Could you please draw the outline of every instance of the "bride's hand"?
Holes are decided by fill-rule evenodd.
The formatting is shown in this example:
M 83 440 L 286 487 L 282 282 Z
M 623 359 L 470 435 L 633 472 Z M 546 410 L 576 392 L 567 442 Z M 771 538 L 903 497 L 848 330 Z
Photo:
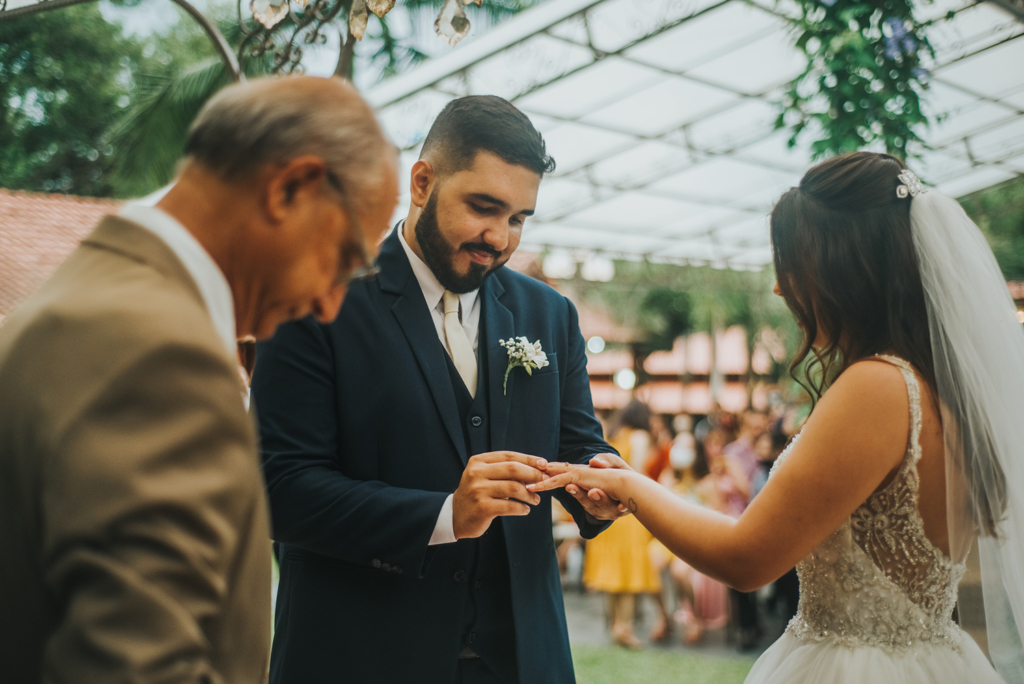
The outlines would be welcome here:
M 611 506 L 614 510 L 614 517 L 601 518 L 614 520 L 630 513 L 626 504 L 612 498 L 600 489 L 585 490 L 573 485 L 568 485 L 565 490 L 583 503 L 583 496 L 600 504 L 605 508 Z M 600 453 L 589 460 L 589 466 L 593 468 L 611 468 L 632 470 L 628 463 L 619 456 L 611 453 Z
M 622 502 L 626 501 L 626 487 L 629 477 L 636 474 L 623 461 L 621 465 L 613 462 L 597 463 L 592 462 L 593 465 L 577 465 L 550 461 L 546 469 L 549 479 L 527 486 L 529 490 L 535 492 L 547 491 L 565 487 L 567 491 L 571 488 L 585 491 L 592 499 L 594 494 L 603 494 L 615 502 Z M 618 513 L 626 513 L 626 507 L 623 502 L 617 505 Z M 603 455 L 593 460 L 606 457 Z

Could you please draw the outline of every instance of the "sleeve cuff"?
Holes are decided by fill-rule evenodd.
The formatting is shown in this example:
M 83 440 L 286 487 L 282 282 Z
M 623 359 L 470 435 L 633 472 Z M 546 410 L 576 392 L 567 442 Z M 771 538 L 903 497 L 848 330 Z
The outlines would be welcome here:
M 435 545 L 453 543 L 457 541 L 454 533 L 453 508 L 453 500 L 454 494 L 447 497 L 440 511 L 435 527 L 428 544 L 431 546 Z

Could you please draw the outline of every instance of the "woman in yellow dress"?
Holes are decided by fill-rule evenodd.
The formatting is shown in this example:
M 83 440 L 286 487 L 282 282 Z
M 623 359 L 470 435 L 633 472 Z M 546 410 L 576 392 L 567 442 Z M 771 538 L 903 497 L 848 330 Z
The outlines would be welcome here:
M 639 648 L 641 644 L 634 632 L 633 626 L 637 595 L 647 594 L 653 597 L 659 609 L 659 618 L 651 632 L 651 640 L 658 641 L 667 637 L 668 617 L 661 596 L 660 576 L 651 561 L 647 548 L 653 536 L 633 517 L 627 516 L 616 521 L 597 537 L 587 542 L 585 555 L 583 580 L 586 588 L 607 593 L 612 623 L 612 633 L 617 643 L 628 648 Z M 651 412 L 647 405 L 634 399 L 621 412 L 615 421 L 608 441 L 635 471 L 644 472 L 644 462 L 651 451 L 652 441 L 650 430 Z

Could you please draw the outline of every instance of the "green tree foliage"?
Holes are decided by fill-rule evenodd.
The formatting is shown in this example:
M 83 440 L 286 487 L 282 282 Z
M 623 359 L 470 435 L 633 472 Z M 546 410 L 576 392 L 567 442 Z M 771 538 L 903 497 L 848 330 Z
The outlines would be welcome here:
M 1007 280 L 1024 280 L 1024 177 L 1019 177 L 1000 185 L 968 195 L 960 200 L 963 207 L 984 233 Z
M 927 72 L 921 65 L 922 57 L 934 55 L 925 31 L 926 25 L 915 20 L 913 0 L 799 0 L 800 15 L 793 21 L 797 45 L 808 57 L 806 71 L 792 83 L 781 102 L 782 110 L 776 122 L 776 128 L 789 128 L 792 133 L 789 143 L 792 147 L 802 135 L 812 136 L 811 150 L 815 158 L 859 150 L 879 141 L 890 154 L 906 158 L 908 143 L 920 142 L 917 131 L 929 122 L 921 106 L 921 92 L 927 88 Z
M 105 21 L 98 4 L 88 3 L 0 23 L 0 187 L 87 195 L 131 197 L 147 194 L 166 184 L 173 177 L 190 123 L 209 98 L 232 80 L 200 27 L 178 9 L 179 21 L 150 36 L 127 36 L 118 24 Z M 416 30 L 410 38 L 393 36 L 386 18 L 372 24 L 365 41 L 357 46 L 360 55 L 385 78 L 410 68 L 427 57 L 415 45 Z M 486 4 L 472 20 L 485 27 L 530 6 L 528 0 L 495 0 Z M 229 43 L 237 49 L 243 38 L 233 9 L 221 11 L 211 2 L 212 12 Z M 412 22 L 432 21 L 443 0 L 409 0 Z M 241 67 L 249 77 L 267 73 L 274 59 L 273 51 L 263 56 L 242 55 Z M 131 11 L 146 12 L 145 4 L 134 0 L 113 0 Z M 290 17 L 281 28 L 286 34 L 295 29 Z M 343 18 L 335 26 L 340 33 L 348 34 Z M 338 17 L 348 17 L 347 8 Z
M 111 195 L 110 161 L 113 149 L 107 132 L 110 124 L 130 103 L 136 75 L 146 59 L 141 44 L 125 37 L 120 27 L 104 20 L 96 4 L 87 4 L 0 23 L 0 187 L 37 191 L 53 191 L 96 196 Z
M 114 169 L 118 192 L 123 196 L 135 196 L 150 193 L 170 181 L 183 148 L 188 128 L 204 104 L 219 90 L 231 82 L 227 69 L 222 61 L 207 51 L 208 57 L 155 76 L 140 74 L 138 95 L 113 130 L 112 137 L 115 152 Z M 395 37 L 388 23 L 392 15 L 381 18 L 372 15 L 371 24 L 364 40 L 353 47 L 387 78 L 410 68 L 427 58 L 411 39 Z M 480 20 L 496 23 L 530 6 L 528 0 L 494 0 L 483 4 Z M 247 77 L 267 74 L 273 68 L 274 54 L 273 50 L 261 55 L 243 54 L 239 65 Z M 403 4 L 409 11 L 414 26 L 427 17 L 431 23 L 444 0 L 409 0 Z M 245 38 L 233 10 L 220 18 L 218 24 L 230 45 L 237 49 Z M 335 28 L 343 38 L 347 33 L 348 2 L 335 21 Z M 294 16 L 289 16 L 279 26 L 277 35 L 290 36 L 296 31 Z M 357 62 L 346 58 L 343 50 L 338 69 L 346 74 Z M 246 28 L 251 31 L 257 26 L 250 20 Z
M 95 196 L 137 196 L 158 188 L 164 178 L 150 174 L 150 164 L 126 165 L 122 150 L 153 134 L 151 130 L 123 130 L 126 117 L 176 74 L 188 74 L 216 59 L 210 41 L 200 27 L 173 4 L 179 20 L 159 32 L 144 36 L 126 34 L 118 22 L 106 20 L 98 3 L 86 3 L 0 23 L 0 159 L 0 187 Z M 161 150 L 158 135 L 153 143 L 142 152 L 172 170 L 181 149 Z M 192 85 L 187 77 L 179 85 L 186 90 Z M 125 11 L 146 12 L 145 5 Z
M 693 306 L 690 293 L 668 287 L 659 286 L 648 290 L 642 301 L 640 308 L 644 321 L 643 325 L 648 337 L 646 345 L 650 351 L 661 349 L 671 349 L 676 338 L 692 331 Z

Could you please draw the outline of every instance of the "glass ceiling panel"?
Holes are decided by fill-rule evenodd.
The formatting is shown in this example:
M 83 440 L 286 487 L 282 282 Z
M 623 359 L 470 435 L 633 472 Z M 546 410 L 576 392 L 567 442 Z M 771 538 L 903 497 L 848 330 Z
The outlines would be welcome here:
M 1010 159 L 1004 162 L 1004 166 L 1009 169 L 1013 170 L 1019 173 L 1024 174 L 1024 155 L 1022 155 L 1017 157 Z
M 1015 116 L 1015 111 L 998 104 L 975 100 L 962 108 L 949 113 L 945 119 L 932 126 L 926 139 L 935 146 L 943 146 L 961 139 L 970 134 L 979 131 L 984 130 L 1007 121 Z
M 947 64 L 966 55 L 975 53 L 984 48 L 1021 33 L 1023 26 L 1006 13 L 986 3 L 980 3 L 961 9 L 957 13 L 954 21 L 940 22 L 930 33 L 930 41 L 936 52 L 937 64 Z M 953 3 L 961 8 L 967 3 L 962 2 Z
M 915 171 L 927 184 L 940 184 L 953 179 L 961 177 L 970 172 L 972 167 L 971 162 L 966 153 L 966 149 L 961 145 L 960 149 L 953 148 L 939 151 L 923 151 L 920 157 L 914 163 Z M 960 154 L 950 154 L 954 151 Z
M 581 116 L 601 106 L 662 81 L 666 77 L 661 72 L 614 57 L 609 57 L 594 65 L 525 96 L 516 99 L 515 104 L 527 112 L 537 112 L 557 117 L 574 118 Z
M 572 123 L 566 123 L 544 134 L 548 153 L 555 158 L 558 172 L 563 174 L 587 164 L 597 161 L 627 148 L 635 142 L 635 138 L 628 135 Z
M 394 143 L 401 149 L 407 149 L 418 145 L 426 135 L 433 121 L 443 108 L 452 98 L 444 94 L 431 90 L 423 90 L 408 98 L 399 102 L 392 106 L 379 112 L 380 121 Z
M 801 174 L 813 164 L 809 150 L 803 146 L 789 147 L 788 142 L 790 135 L 789 131 L 778 131 L 759 141 L 744 147 L 737 152 L 735 156 L 742 159 L 758 162 L 767 166 L 778 169 L 784 169 Z
M 677 220 L 656 231 L 659 235 L 673 238 L 677 240 L 688 239 L 694 239 L 700 236 L 707 236 L 720 229 L 750 219 L 754 216 L 762 216 L 761 212 L 755 214 L 734 209 L 708 206 L 708 210 L 698 215 Z
M 739 92 L 751 95 L 759 95 L 790 81 L 806 69 L 806 58 L 787 40 L 783 40 L 785 29 L 780 27 L 779 32 L 762 37 L 707 63 L 687 71 L 688 75 L 698 77 L 710 83 L 719 84 Z
M 1024 118 L 1018 117 L 1005 124 L 1001 125 L 979 134 L 971 136 L 970 140 L 971 152 L 977 160 L 984 161 L 997 162 L 1024 151 Z
M 940 183 L 937 187 L 939 191 L 951 196 L 958 197 L 987 188 L 1010 179 L 1016 175 L 1011 171 L 993 167 L 978 167 L 955 179 Z
M 563 178 L 550 178 L 541 184 L 538 192 L 537 213 L 529 222 L 554 220 L 557 215 L 576 210 L 601 199 L 595 196 L 595 190 L 591 185 Z
M 643 186 L 654 180 L 687 167 L 693 163 L 693 156 L 690 151 L 682 147 L 658 141 L 646 141 L 636 146 L 633 146 L 621 153 L 604 159 L 590 167 L 588 177 L 598 184 L 613 186 L 632 187 Z
M 1024 83 L 1024 42 L 1018 39 L 989 49 L 982 53 L 936 70 L 936 76 L 946 83 L 951 83 L 972 92 L 992 98 L 998 98 L 1018 91 Z M 1009 65 L 1017 65 L 1016 70 Z
M 738 100 L 739 96 L 731 92 L 678 77 L 665 77 L 659 82 L 637 93 L 624 98 L 583 118 L 582 122 L 599 124 L 622 130 L 631 128 L 640 135 L 653 136 L 667 132 L 715 111 L 722 109 L 724 105 Z
M 759 141 L 772 133 L 777 111 L 772 104 L 763 99 L 745 99 L 733 108 L 706 118 L 690 126 L 687 132 L 687 140 L 696 147 L 704 151 L 722 153 Z
M 449 99 L 466 94 L 499 94 L 515 102 L 541 130 L 559 168 L 541 184 L 536 215 L 526 222 L 523 249 L 566 248 L 579 258 L 595 251 L 622 258 L 643 258 L 670 263 L 707 263 L 716 267 L 759 268 L 771 262 L 766 216 L 775 200 L 811 166 L 807 135 L 789 149 L 789 131 L 774 131 L 780 88 L 805 69 L 805 59 L 792 45 L 792 37 L 779 15 L 794 11 L 792 0 L 550 0 L 367 92 L 389 134 L 403 150 L 402 167 L 407 172 L 434 117 Z M 958 197 L 1024 173 L 1024 25 L 990 3 L 973 4 L 968 0 L 937 0 L 921 7 L 922 17 L 937 20 L 930 37 L 938 52 L 930 89 L 922 94 L 925 109 L 942 121 L 920 132 L 925 141 L 909 164 L 942 191 Z
M 716 4 L 715 0 L 604 0 L 588 13 L 588 23 L 594 47 L 601 51 L 612 52 L 620 50 L 628 45 L 649 35 L 664 27 Z
M 508 99 L 514 98 L 522 93 L 573 71 L 594 61 L 594 54 L 585 48 L 546 35 L 537 35 L 482 62 L 467 72 L 468 92 L 495 94 Z
M 649 234 L 654 230 L 672 221 L 696 216 L 712 208 L 707 205 L 699 204 L 662 197 L 652 194 L 632 191 L 615 194 L 610 199 L 593 205 L 574 213 L 570 220 L 576 225 L 592 225 L 627 232 L 647 228 L 643 232 Z
M 629 49 L 626 55 L 637 60 L 679 73 L 727 53 L 761 37 L 778 32 L 778 19 L 769 14 L 744 3 L 730 2 L 703 15 Z
M 1020 113 L 1024 112 L 1024 88 L 1021 92 L 1006 97 L 1001 101 L 1006 105 L 1014 108 Z
M 779 186 L 789 187 L 792 183 L 790 175 L 768 169 L 762 166 L 723 157 L 718 157 L 651 185 L 653 189 L 664 191 L 683 198 L 717 204 L 728 205 L 742 197 L 766 190 L 773 190 Z

